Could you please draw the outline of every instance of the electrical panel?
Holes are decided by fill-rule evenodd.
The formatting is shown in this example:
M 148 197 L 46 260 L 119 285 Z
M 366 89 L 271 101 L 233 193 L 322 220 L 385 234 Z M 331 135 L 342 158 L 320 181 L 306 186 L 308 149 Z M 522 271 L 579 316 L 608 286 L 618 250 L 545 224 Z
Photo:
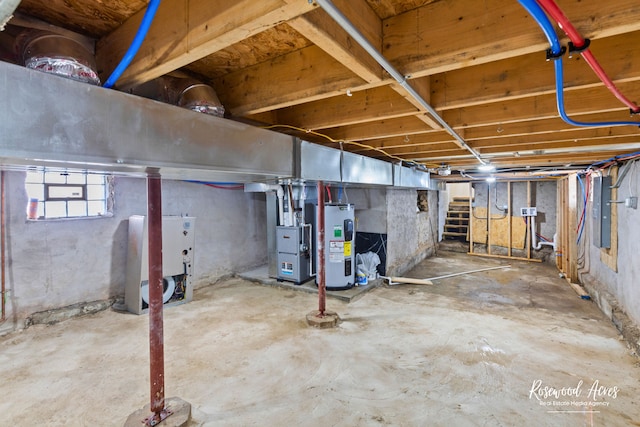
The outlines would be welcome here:
M 611 192 L 612 180 L 610 176 L 595 176 L 593 179 L 593 228 L 592 232 L 593 236 L 593 243 L 596 247 L 603 248 L 610 248 L 611 244 Z
M 192 281 L 195 235 L 194 231 L 195 217 L 163 216 L 162 221 L 162 252 L 163 274 L 163 302 L 165 306 L 185 303 L 191 301 L 193 292 Z M 148 309 L 149 294 L 148 273 L 148 222 L 145 216 L 134 215 L 129 218 L 129 226 L 128 247 L 125 292 L 125 304 L 128 311 L 137 314 L 147 313 Z

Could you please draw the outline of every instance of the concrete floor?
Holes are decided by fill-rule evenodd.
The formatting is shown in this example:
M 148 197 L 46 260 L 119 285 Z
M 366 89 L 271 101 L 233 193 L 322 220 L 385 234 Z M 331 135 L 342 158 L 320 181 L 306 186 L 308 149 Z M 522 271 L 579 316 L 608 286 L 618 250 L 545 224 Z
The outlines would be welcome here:
M 218 426 L 640 426 L 640 365 L 612 326 L 590 301 L 581 300 L 551 266 L 512 261 L 512 267 L 436 281 L 435 285 L 379 286 L 352 303 L 328 299 L 328 308 L 338 312 L 344 320 L 338 328 L 327 330 L 310 329 L 305 323 L 305 314 L 317 307 L 317 298 L 311 294 L 234 279 L 197 291 L 193 302 L 165 310 L 166 397 L 177 396 L 193 404 L 193 425 Z M 122 426 L 128 415 L 149 402 L 147 317 L 106 311 L 50 326 L 40 325 L 0 338 L 0 426 Z M 488 259 L 441 251 L 439 257 L 426 260 L 409 274 L 421 278 L 506 264 L 505 260 Z

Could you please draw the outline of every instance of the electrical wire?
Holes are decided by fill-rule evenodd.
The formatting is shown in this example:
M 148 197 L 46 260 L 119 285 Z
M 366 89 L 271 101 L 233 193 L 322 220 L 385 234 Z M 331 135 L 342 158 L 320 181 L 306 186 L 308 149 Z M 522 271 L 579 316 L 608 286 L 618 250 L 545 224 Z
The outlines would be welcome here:
M 130 64 L 137 53 L 143 42 L 153 21 L 158 8 L 160 4 L 160 0 L 150 0 L 142 20 L 131 44 L 123 57 L 112 73 L 102 87 L 108 88 L 112 88 L 116 82 L 121 76 Z
M 573 44 L 573 48 L 581 54 L 583 58 L 609 90 L 624 104 L 629 107 L 633 113 L 640 113 L 640 107 L 623 95 L 606 73 L 589 49 L 589 41 L 583 38 L 563 12 L 553 0 L 537 0 L 538 4 L 556 21 L 560 29 L 562 29 L 569 38 Z
M 582 190 L 583 198 L 583 207 L 579 223 L 577 233 L 578 231 L 577 244 L 580 243 L 585 226 L 586 221 L 585 217 L 586 209 L 587 211 L 588 191 L 578 173 L 577 178 L 579 183 Z M 587 186 L 589 186 L 589 179 L 588 181 L 589 176 L 587 174 Z
M 335 139 L 327 135 L 311 130 L 291 125 L 281 124 L 275 124 L 273 125 L 263 126 L 264 129 L 286 128 L 309 134 L 323 138 L 333 143 L 340 144 L 340 143 L 358 146 L 358 147 L 376 151 L 390 158 L 401 161 L 408 164 L 420 167 L 425 165 L 409 160 L 391 154 L 380 148 L 357 142 L 342 139 L 340 140 Z
M 557 107 L 560 117 L 567 123 L 574 126 L 583 127 L 627 126 L 625 125 L 640 126 L 640 122 L 624 121 L 602 122 L 582 122 L 576 121 L 568 117 L 565 110 L 564 103 L 564 95 L 563 72 L 562 56 L 566 50 L 561 45 L 552 23 L 538 3 L 534 0 L 518 0 L 520 4 L 524 7 L 538 24 L 549 42 L 550 48 L 547 52 L 547 58 L 554 61 L 556 85 L 556 99 Z
M 208 186 L 214 188 L 229 190 L 237 190 L 244 189 L 244 185 L 239 183 L 212 182 L 193 180 L 185 180 L 184 182 L 200 184 Z

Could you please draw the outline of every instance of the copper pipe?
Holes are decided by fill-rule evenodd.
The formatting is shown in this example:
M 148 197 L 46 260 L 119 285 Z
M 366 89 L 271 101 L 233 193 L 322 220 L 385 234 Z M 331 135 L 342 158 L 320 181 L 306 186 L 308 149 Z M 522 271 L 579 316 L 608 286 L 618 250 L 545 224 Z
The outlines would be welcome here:
M 6 318 L 5 296 L 6 290 L 6 278 L 5 274 L 6 264 L 6 260 L 5 256 L 6 250 L 5 244 L 6 238 L 6 231 L 5 200 L 5 171 L 1 171 L 0 175 L 0 247 L 1 259 L 0 263 L 1 275 L 1 288 L 0 292 L 1 304 L 1 315 L 0 322 L 4 322 Z
M 162 208 L 161 177 L 157 169 L 148 169 L 147 175 L 148 247 L 149 269 L 149 333 L 150 355 L 150 408 L 154 415 L 148 421 L 148 425 L 154 425 L 162 420 L 162 413 L 164 409 L 164 356 L 163 333 L 163 277 L 162 254 Z
M 322 181 L 317 183 L 318 210 L 317 215 L 318 233 L 317 238 L 318 242 L 317 245 L 318 255 L 317 276 L 319 305 L 319 316 L 324 316 L 326 308 L 326 294 L 325 271 L 325 210 L 324 185 Z

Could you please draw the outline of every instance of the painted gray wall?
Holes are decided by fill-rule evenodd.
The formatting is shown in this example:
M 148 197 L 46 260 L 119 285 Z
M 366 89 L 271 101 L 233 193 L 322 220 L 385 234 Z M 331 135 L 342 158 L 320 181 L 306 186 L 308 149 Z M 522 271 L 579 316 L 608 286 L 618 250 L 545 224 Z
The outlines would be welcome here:
M 437 191 L 429 191 L 429 212 L 417 212 L 417 190 L 387 189 L 387 228 L 388 240 L 387 275 L 401 275 L 435 252 L 435 248 L 437 244 L 438 216 L 438 200 Z
M 106 299 L 124 294 L 125 272 L 128 231 L 128 216 L 135 214 L 146 215 L 146 179 L 116 177 L 114 183 L 115 196 L 114 217 L 49 221 L 26 221 L 27 195 L 24 186 L 25 172 L 8 172 L 6 176 L 7 242 L 7 286 L 8 290 L 7 315 L 19 327 L 26 317 L 32 313 L 82 302 Z M 265 194 L 246 193 L 242 191 L 222 190 L 198 184 L 174 181 L 163 181 L 163 215 L 191 215 L 196 217 L 196 234 L 194 270 L 194 288 L 204 286 L 229 273 L 266 263 Z
M 380 187 L 374 188 L 356 188 L 348 190 L 349 202 L 354 204 L 355 208 L 356 224 L 356 232 L 380 233 L 383 234 L 387 233 L 387 213 L 386 196 L 387 198 L 386 188 Z
M 618 246 L 617 273 L 601 261 L 600 254 L 601 250 L 593 245 L 591 237 L 594 224 L 592 213 L 592 206 L 590 202 L 587 209 L 584 242 L 587 256 L 581 274 L 589 274 L 604 286 L 608 292 L 617 299 L 618 304 L 635 323 L 640 326 L 640 264 L 639 260 L 640 248 L 640 210 L 628 208 L 621 204 L 615 204 L 611 209 L 617 209 L 618 219 Z M 638 196 L 640 189 L 640 165 L 636 163 L 630 171 L 618 190 L 617 200 L 623 200 L 630 196 Z M 580 186 L 578 192 L 581 198 Z

